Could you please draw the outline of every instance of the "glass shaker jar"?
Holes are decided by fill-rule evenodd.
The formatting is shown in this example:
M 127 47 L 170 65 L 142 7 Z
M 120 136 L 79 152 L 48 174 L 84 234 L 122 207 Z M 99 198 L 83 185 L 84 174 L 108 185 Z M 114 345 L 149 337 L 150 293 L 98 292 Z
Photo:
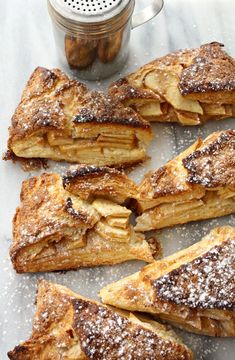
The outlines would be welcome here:
M 58 50 L 60 62 L 64 65 L 68 65 L 70 69 L 74 70 L 76 75 L 80 78 L 90 80 L 96 80 L 108 77 L 120 70 L 127 60 L 128 54 L 130 35 L 131 29 L 144 23 L 152 18 L 159 13 L 163 5 L 163 0 L 152 0 L 150 5 L 140 12 L 133 15 L 134 8 L 135 4 L 135 0 L 48 0 L 48 9 L 52 20 L 56 46 Z

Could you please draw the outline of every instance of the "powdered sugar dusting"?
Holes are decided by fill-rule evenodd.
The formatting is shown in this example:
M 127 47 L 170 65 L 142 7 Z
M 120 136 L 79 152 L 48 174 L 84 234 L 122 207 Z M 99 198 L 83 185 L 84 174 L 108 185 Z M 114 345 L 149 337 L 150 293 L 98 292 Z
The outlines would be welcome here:
M 104 307 L 81 300 L 74 300 L 75 316 L 75 328 L 80 340 L 82 349 L 90 360 L 132 360 L 136 359 L 155 360 L 162 357 L 166 360 L 179 360 L 190 359 L 190 355 L 184 346 L 162 338 L 155 333 L 139 325 L 134 325 L 126 318 L 119 315 Z
M 144 263 L 136 261 L 110 267 L 101 267 L 74 271 L 38 274 L 15 274 L 8 256 L 8 249 L 12 241 L 11 230 L 11 220 L 16 207 L 19 203 L 19 192 L 22 180 L 28 176 L 20 170 L 17 164 L 13 165 L 1 162 L 2 189 L 1 224 L 1 285 L 0 300 L 2 313 L 0 317 L 1 347 L 0 351 L 1 359 L 6 359 L 6 352 L 21 341 L 27 339 L 31 331 L 33 315 L 35 311 L 34 303 L 37 279 L 42 278 L 65 285 L 85 296 L 98 299 L 98 291 L 105 285 L 140 270 Z M 216 6 L 214 1 L 172 1 L 166 0 L 164 11 L 158 16 L 142 27 L 132 31 L 131 42 L 131 54 L 122 74 L 117 73 L 113 79 L 109 78 L 99 83 L 91 82 L 88 87 L 99 88 L 107 88 L 111 82 L 117 79 L 153 59 L 177 48 L 188 46 L 197 46 L 204 41 L 219 39 L 225 43 L 228 51 L 235 56 L 234 37 L 234 2 L 217 1 Z M 58 60 L 54 50 L 51 26 L 44 2 L 34 2 L 29 17 L 25 17 L 25 7 L 19 2 L 3 2 L 7 12 L 16 17 L 20 31 L 13 32 L 20 45 L 20 52 L 14 41 L 10 41 L 12 22 L 9 17 L 2 18 L 6 26 L 5 33 L 10 35 L 3 37 L 2 51 L 3 55 L 2 87 L 3 93 L 1 105 L 2 143 L 2 151 L 6 150 L 7 130 L 12 111 L 15 107 L 25 80 L 35 65 L 41 63 L 47 66 L 57 66 Z M 152 158 L 142 165 L 135 168 L 131 175 L 134 180 L 139 182 L 148 170 L 154 170 L 165 164 L 165 162 L 193 143 L 198 136 L 204 138 L 213 131 L 231 128 L 234 123 L 234 119 L 219 121 L 212 121 L 199 127 L 181 127 L 169 124 L 153 124 L 154 132 L 154 140 L 150 146 L 148 153 Z M 164 247 L 164 255 L 170 254 L 195 243 L 212 228 L 224 224 L 235 225 L 235 217 L 231 215 L 222 218 L 176 226 L 159 231 L 157 235 Z M 235 344 L 234 339 L 222 339 L 196 335 L 176 330 L 195 354 L 195 360 L 234 360 Z M 51 171 L 64 174 L 68 164 L 51 162 Z M 136 1 L 136 7 L 145 6 L 145 1 Z M 24 34 L 26 41 L 21 41 Z M 27 53 L 30 56 L 19 56 Z
M 234 310 L 235 304 L 235 239 L 231 239 L 221 246 L 216 246 L 205 254 L 165 275 L 153 282 L 154 289 L 160 298 L 179 304 L 188 306 L 192 308 L 200 308 L 205 309 L 216 308 L 226 310 Z
M 219 186 L 228 186 L 235 187 L 235 131 L 229 130 L 221 133 L 217 139 L 201 149 L 194 152 L 184 159 L 183 158 L 183 163 L 188 172 L 188 182 L 195 183 L 211 188 Z
M 226 54 L 223 49 L 223 45 L 217 42 L 212 43 L 201 46 L 200 50 L 196 57 L 193 59 L 192 64 L 184 69 L 182 73 L 179 85 L 180 90 L 182 94 L 195 93 L 201 93 L 211 91 L 215 92 L 222 91 L 229 91 L 234 90 L 235 86 L 235 79 L 234 75 L 235 67 L 235 62 L 230 56 Z

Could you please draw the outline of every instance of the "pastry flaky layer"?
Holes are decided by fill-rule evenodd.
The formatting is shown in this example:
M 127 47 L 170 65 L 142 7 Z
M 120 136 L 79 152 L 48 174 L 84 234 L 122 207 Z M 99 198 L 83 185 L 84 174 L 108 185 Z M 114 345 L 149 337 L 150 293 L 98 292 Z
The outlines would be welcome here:
M 137 219 L 137 224 L 135 229 L 139 231 L 147 231 L 153 229 L 158 229 L 179 224 L 222 216 L 235 212 L 235 130 L 227 130 L 213 133 L 204 140 L 199 139 L 191 146 L 161 168 L 148 174 L 137 189 L 138 195 L 137 199 L 139 210 L 142 214 Z
M 135 360 L 139 359 L 160 360 L 192 360 L 192 352 L 177 338 L 175 334 L 156 322 L 145 317 L 139 318 L 131 313 L 112 309 L 92 300 L 87 299 L 75 293 L 63 286 L 41 280 L 38 287 L 37 302 L 37 308 L 34 320 L 32 334 L 30 339 L 21 344 L 8 353 L 8 357 L 12 360 L 29 360 L 50 359 L 57 360 L 61 359 L 74 360 Z
M 135 231 L 129 220 L 131 211 L 124 206 L 119 205 L 136 191 L 136 185 L 121 172 L 117 170 L 104 167 L 83 166 L 72 169 L 62 178 L 57 174 L 44 173 L 40 176 L 23 181 L 21 193 L 21 205 L 17 208 L 13 223 L 13 243 L 10 249 L 11 260 L 17 272 L 33 272 L 71 269 L 80 267 L 113 264 L 129 260 L 138 259 L 148 262 L 152 262 L 155 255 L 159 254 L 160 248 L 159 243 L 153 238 L 146 240 L 143 234 Z
M 214 41 L 213 43 L 203 45 L 195 49 L 189 49 L 177 51 L 160 58 L 145 65 L 135 72 L 123 78 L 111 85 L 109 92 L 112 96 L 116 96 L 124 104 L 131 107 L 146 119 L 151 121 L 168 122 L 177 122 L 183 125 L 197 125 L 205 122 L 209 120 L 218 120 L 235 116 L 235 60 L 226 53 L 223 49 L 223 45 Z
M 125 107 L 115 99 L 101 92 L 88 90 L 85 85 L 75 80 L 70 80 L 60 69 L 49 70 L 38 66 L 31 76 L 23 93 L 21 101 L 12 118 L 12 123 L 9 129 L 8 157 L 31 158 L 40 158 L 88 164 L 119 166 L 130 165 L 145 160 L 146 156 L 146 148 L 152 138 L 152 133 L 149 123 L 141 118 L 133 109 Z
M 107 286 L 101 290 L 100 294 L 104 303 L 132 311 L 148 312 L 178 327 L 188 331 L 206 335 L 226 337 L 235 336 L 235 228 L 228 226 L 213 229 L 213 230 L 199 242 L 190 247 L 145 267 L 139 272 Z

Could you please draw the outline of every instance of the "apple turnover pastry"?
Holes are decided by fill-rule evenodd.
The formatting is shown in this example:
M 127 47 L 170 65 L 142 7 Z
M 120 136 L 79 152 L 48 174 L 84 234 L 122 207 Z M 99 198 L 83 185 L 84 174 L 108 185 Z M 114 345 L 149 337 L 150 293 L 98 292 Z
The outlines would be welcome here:
M 109 308 L 95 301 L 87 299 L 75 293 L 63 286 L 41 280 L 38 287 L 37 300 L 37 307 L 30 339 L 15 347 L 12 351 L 8 351 L 8 357 L 12 360 L 42 359 L 93 360 L 133 360 L 138 359 L 161 360 L 192 360 L 192 352 L 178 338 L 173 331 L 166 330 L 164 326 L 154 321 L 144 317 L 140 318 L 130 313 Z
M 104 303 L 133 311 L 149 312 L 178 327 L 188 331 L 206 335 L 226 337 L 235 336 L 235 228 L 228 226 L 213 229 L 213 230 L 199 242 L 188 248 L 145 267 L 139 272 L 107 286 L 101 290 L 101 296 Z
M 143 234 L 135 231 L 129 220 L 131 211 L 124 206 L 118 205 L 134 193 L 136 186 L 124 174 L 115 169 L 88 166 L 74 169 L 62 178 L 57 174 L 44 173 L 40 176 L 31 178 L 23 182 L 21 193 L 21 205 L 17 208 L 13 223 L 13 243 L 10 250 L 11 259 L 17 272 L 35 272 L 71 269 L 81 267 L 120 263 L 127 260 L 138 259 L 148 262 L 152 262 L 160 249 L 158 242 L 153 238 L 146 240 Z
M 161 168 L 147 175 L 138 188 L 138 201 L 139 211 L 143 213 L 137 218 L 137 224 L 135 229 L 138 231 L 147 231 L 153 229 L 160 229 L 166 227 L 184 223 L 227 215 L 235 212 L 235 130 L 227 130 L 213 133 L 203 141 L 199 139 L 191 146 Z
M 197 125 L 205 122 L 209 120 L 217 120 L 231 117 L 235 115 L 235 60 L 226 53 L 223 49 L 223 45 L 217 42 L 203 45 L 199 48 L 182 50 L 175 52 L 169 54 L 145 65 L 135 72 L 112 84 L 109 91 L 111 95 L 117 97 L 125 106 L 131 106 L 139 114 L 149 121 L 170 122 L 177 122 L 183 125 Z
M 87 164 L 94 164 L 100 166 L 106 165 L 119 167 L 134 164 L 146 159 L 146 148 L 152 138 L 152 132 L 149 123 L 141 118 L 133 109 L 124 107 L 121 103 L 100 92 L 88 90 L 85 85 L 75 80 L 70 80 L 64 73 L 57 69 L 49 70 L 42 68 L 37 68 L 33 73 L 23 93 L 21 101 L 14 114 L 9 132 L 8 151 L 6 158 L 39 158 Z

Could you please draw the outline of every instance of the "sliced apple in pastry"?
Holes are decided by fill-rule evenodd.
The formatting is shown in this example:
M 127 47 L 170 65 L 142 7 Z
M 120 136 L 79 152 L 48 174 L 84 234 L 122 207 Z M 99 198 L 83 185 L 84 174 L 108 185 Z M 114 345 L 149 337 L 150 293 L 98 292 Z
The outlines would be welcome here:
M 217 120 L 233 116 L 233 107 L 235 103 L 235 60 L 223 50 L 223 45 L 217 42 L 203 45 L 198 48 L 192 49 L 180 50 L 169 54 L 147 64 L 142 67 L 135 72 L 116 82 L 110 86 L 109 93 L 117 98 L 126 106 L 130 106 L 139 114 L 149 121 L 172 122 L 177 122 L 183 125 L 197 125 L 205 122 L 209 120 Z
M 23 93 L 21 101 L 16 110 L 9 131 L 8 152 L 5 158 L 25 158 L 29 159 L 36 158 L 51 159 L 57 161 L 65 161 L 77 163 L 114 166 L 119 167 L 134 164 L 146 159 L 146 148 L 152 138 L 152 132 L 149 123 L 141 118 L 133 109 L 124 107 L 119 101 L 101 92 L 88 90 L 85 85 L 75 80 L 71 80 L 59 69 L 50 70 L 38 67 L 32 74 Z
M 110 308 L 95 301 L 83 297 L 60 285 L 47 282 L 43 280 L 38 285 L 36 313 L 34 319 L 31 337 L 26 341 L 17 346 L 13 350 L 8 352 L 8 356 L 11 360 L 42 359 L 50 359 L 57 360 L 61 359 L 74 360 L 124 360 L 135 359 L 168 360 L 192 360 L 192 353 L 171 330 L 167 330 L 166 327 L 146 317 L 139 317 L 130 313 Z
M 136 273 L 107 286 L 101 290 L 100 294 L 103 302 L 126 310 L 146 312 L 162 319 L 182 329 L 200 334 L 225 337 L 235 336 L 235 228 L 227 226 L 214 229 L 199 242 L 190 247 L 144 267 L 140 272 Z
M 137 224 L 135 229 L 139 231 L 147 231 L 153 229 L 158 229 L 179 224 L 227 215 L 235 212 L 235 130 L 227 130 L 213 133 L 203 141 L 199 139 L 191 146 L 158 170 L 148 173 L 138 188 L 137 195 L 139 210 L 141 214 L 137 219 Z
M 136 259 L 152 262 L 159 252 L 160 248 L 157 240 L 152 239 L 148 242 L 142 233 L 136 232 L 130 222 L 131 211 L 117 202 L 126 200 L 130 193 L 135 191 L 135 185 L 121 172 L 115 169 L 88 167 L 80 167 L 75 169 L 62 178 L 57 174 L 44 174 L 40 176 L 31 178 L 23 182 L 21 194 L 21 205 L 17 208 L 13 223 L 13 243 L 10 250 L 11 259 L 17 272 L 34 272 L 73 269 L 83 266 L 93 266 L 119 263 L 124 261 Z M 83 198 L 79 196 L 90 181 L 92 185 L 87 194 L 83 193 Z M 124 186 L 132 183 L 132 189 Z M 118 180 L 118 188 L 114 188 Z

